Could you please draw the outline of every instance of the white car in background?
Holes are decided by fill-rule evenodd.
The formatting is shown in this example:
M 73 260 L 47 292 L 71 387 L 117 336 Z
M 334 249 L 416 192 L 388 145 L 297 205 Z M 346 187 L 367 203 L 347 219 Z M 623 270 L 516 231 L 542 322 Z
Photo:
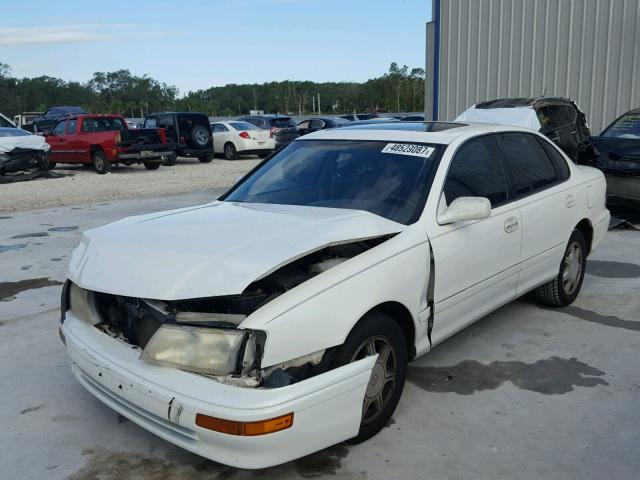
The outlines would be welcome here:
M 262 158 L 272 153 L 275 148 L 275 139 L 271 138 L 269 131 L 263 130 L 248 122 L 244 121 L 220 121 L 211 123 L 214 147 L 214 152 L 223 152 L 226 159 L 230 160 L 237 159 L 239 154 L 246 155 L 257 155 Z
M 575 301 L 583 281 L 587 257 L 602 241 L 609 225 L 604 176 L 598 169 L 575 165 L 546 137 L 525 128 L 457 123 L 398 122 L 324 130 L 298 138 L 248 174 L 218 200 L 205 205 L 133 217 L 87 231 L 74 252 L 62 296 L 61 334 L 74 375 L 87 390 L 119 413 L 166 440 L 212 460 L 241 468 L 263 468 L 292 460 L 342 441 L 361 442 L 378 433 L 391 418 L 404 387 L 407 363 L 486 314 L 532 290 L 545 305 L 562 307 Z M 129 245 L 125 256 L 121 244 Z

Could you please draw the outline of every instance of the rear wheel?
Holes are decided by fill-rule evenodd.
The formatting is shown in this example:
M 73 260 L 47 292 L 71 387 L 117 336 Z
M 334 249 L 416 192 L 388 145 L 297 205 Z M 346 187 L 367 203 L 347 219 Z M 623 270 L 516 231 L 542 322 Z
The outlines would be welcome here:
M 57 164 L 58 163 L 49 161 L 48 164 L 48 169 L 51 170 L 55 169 Z
M 147 170 L 156 170 L 160 167 L 160 163 L 158 162 L 144 162 L 144 165 Z
M 214 156 L 212 152 L 211 154 L 203 155 L 198 157 L 199 161 L 202 163 L 209 163 L 213 160 Z
M 236 148 L 234 144 L 230 142 L 227 142 L 224 146 L 224 154 L 226 159 L 229 160 L 233 160 L 238 158 L 238 156 Z
M 584 235 L 578 230 L 574 230 L 570 238 L 561 263 L 558 275 L 554 279 L 539 287 L 535 291 L 537 299 L 543 304 L 555 307 L 562 307 L 571 304 L 577 297 L 581 288 L 585 272 L 587 251 Z
M 93 164 L 95 169 L 98 174 L 105 174 L 110 172 L 112 166 L 110 161 L 105 156 L 104 152 L 98 150 L 94 152 L 92 156 Z
M 170 154 L 164 164 L 166 166 L 172 166 L 176 164 L 177 159 L 177 155 L 175 152 Z
M 406 340 L 402 330 L 393 318 L 381 312 L 373 311 L 365 315 L 354 328 L 336 354 L 334 361 L 336 367 L 357 361 L 377 353 L 378 357 L 372 371 L 363 402 L 361 423 L 358 435 L 347 442 L 351 443 L 359 443 L 370 438 L 379 432 L 387 423 L 395 410 L 401 395 L 405 383 L 408 355 Z

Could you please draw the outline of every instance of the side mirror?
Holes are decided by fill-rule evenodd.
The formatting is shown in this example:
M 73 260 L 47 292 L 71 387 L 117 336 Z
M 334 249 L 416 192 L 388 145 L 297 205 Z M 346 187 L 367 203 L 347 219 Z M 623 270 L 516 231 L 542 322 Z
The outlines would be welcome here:
M 438 216 L 437 220 L 440 225 L 444 225 L 457 222 L 483 219 L 489 217 L 491 212 L 491 204 L 488 198 L 481 197 L 458 197 L 442 212 Z

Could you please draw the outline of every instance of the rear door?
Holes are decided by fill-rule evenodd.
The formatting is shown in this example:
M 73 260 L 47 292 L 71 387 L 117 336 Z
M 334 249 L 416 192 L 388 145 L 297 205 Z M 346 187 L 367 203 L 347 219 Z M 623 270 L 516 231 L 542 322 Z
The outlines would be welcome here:
M 518 286 L 518 294 L 524 293 L 556 275 L 571 232 L 579 220 L 579 204 L 586 201 L 584 187 L 572 187 L 568 181 L 570 170 L 565 159 L 555 147 L 536 135 L 522 132 L 508 132 L 499 135 L 506 167 L 512 187 L 511 194 L 520 210 L 522 221 L 521 271 Z
M 215 152 L 222 152 L 224 145 L 227 140 L 229 136 L 229 129 L 224 124 L 220 123 L 214 123 L 212 126 L 213 143 Z
M 462 196 L 487 197 L 492 205 L 491 215 L 486 219 L 441 225 L 437 221 L 430 224 L 428 233 L 435 263 L 434 306 L 435 321 L 432 332 L 432 344 L 438 343 L 495 308 L 513 299 L 516 293 L 521 244 L 520 212 L 509 196 L 508 180 L 501 160 L 499 146 L 494 134 L 471 138 L 458 148 L 451 161 L 441 191 L 438 212 L 443 211 L 455 199 Z

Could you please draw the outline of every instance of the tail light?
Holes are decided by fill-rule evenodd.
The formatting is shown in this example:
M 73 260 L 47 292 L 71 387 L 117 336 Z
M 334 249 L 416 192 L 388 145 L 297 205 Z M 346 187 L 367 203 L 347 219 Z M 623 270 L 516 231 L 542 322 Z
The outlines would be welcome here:
M 243 131 L 239 133 L 239 136 L 245 139 L 249 139 L 250 137 L 250 136 L 247 131 Z
M 167 143 L 167 141 L 166 132 L 164 128 L 156 128 L 157 131 L 161 141 L 161 143 Z

